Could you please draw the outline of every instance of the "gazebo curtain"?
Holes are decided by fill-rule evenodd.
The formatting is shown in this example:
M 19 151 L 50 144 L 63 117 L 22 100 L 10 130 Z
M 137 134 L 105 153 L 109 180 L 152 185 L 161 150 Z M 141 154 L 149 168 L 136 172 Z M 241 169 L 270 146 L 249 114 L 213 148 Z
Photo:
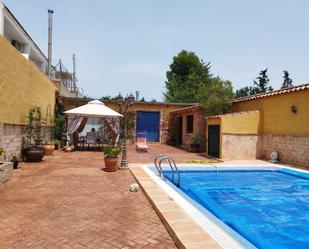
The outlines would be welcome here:
M 75 116 L 68 116 L 67 135 L 67 146 L 68 146 L 70 141 L 75 147 L 77 142 L 76 140 L 77 136 L 76 135 L 81 132 L 84 128 L 86 124 L 88 119 L 87 117 Z
M 67 135 L 67 145 L 68 147 L 69 143 L 73 144 L 75 147 L 77 144 L 77 137 L 78 139 L 77 133 L 80 133 L 84 128 L 87 122 L 88 118 L 83 116 L 68 116 Z M 115 147 L 118 144 L 120 135 L 120 117 L 103 117 L 103 118 L 108 126 L 115 135 L 115 138 L 113 143 Z
M 112 131 L 115 135 L 114 146 L 118 145 L 120 134 L 120 117 L 105 117 L 105 120 L 107 124 Z

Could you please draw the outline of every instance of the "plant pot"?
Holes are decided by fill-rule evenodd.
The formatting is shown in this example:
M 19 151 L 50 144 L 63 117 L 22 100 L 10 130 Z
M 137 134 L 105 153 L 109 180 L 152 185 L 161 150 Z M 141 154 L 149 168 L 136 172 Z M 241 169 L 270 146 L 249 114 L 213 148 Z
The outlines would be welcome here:
M 195 153 L 199 152 L 200 144 L 191 144 L 190 147 L 190 151 Z
M 69 146 L 65 147 L 64 147 L 63 151 L 64 149 L 64 152 L 73 152 L 73 148 Z
M 15 159 L 17 160 L 12 159 L 11 161 L 13 164 L 13 169 L 18 169 L 19 160 Z
M 23 152 L 25 158 L 27 162 L 38 162 L 42 161 L 42 159 L 44 156 L 44 149 L 42 148 L 32 148 L 25 150 L 24 153 Z
M 54 148 L 56 150 L 60 149 L 59 148 L 59 144 L 57 143 L 55 143 Z
M 43 146 L 44 152 L 45 154 L 43 155 L 50 156 L 48 155 L 53 155 L 54 149 L 54 145 L 52 144 L 44 144 Z
M 115 158 L 109 157 L 104 157 L 105 167 L 105 171 L 112 172 L 112 171 L 116 171 L 118 167 L 118 157 L 113 157 Z

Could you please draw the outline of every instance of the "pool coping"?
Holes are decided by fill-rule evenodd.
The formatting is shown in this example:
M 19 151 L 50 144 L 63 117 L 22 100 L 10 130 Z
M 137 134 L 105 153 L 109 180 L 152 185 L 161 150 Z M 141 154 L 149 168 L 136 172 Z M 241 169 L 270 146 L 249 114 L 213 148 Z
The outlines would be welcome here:
M 217 242 L 184 211 L 182 207 L 181 207 L 158 185 L 144 169 L 141 165 L 130 165 L 130 169 L 134 177 L 152 206 L 162 221 L 178 248 L 197 249 L 207 248 L 210 249 L 217 249 L 222 248 Z M 154 165 L 148 165 L 149 167 Z
M 130 170 L 136 180 L 139 184 L 142 190 L 162 221 L 178 248 L 190 248 L 194 249 L 199 248 L 225 248 L 224 244 L 231 244 L 226 248 L 244 248 L 244 245 L 232 238 L 230 234 L 227 233 L 222 235 L 214 236 L 215 231 L 208 230 L 206 232 L 205 225 L 201 226 L 194 215 L 188 214 L 188 209 L 184 210 L 183 205 L 179 205 L 179 199 L 176 195 L 173 199 L 171 194 L 166 192 L 166 188 L 160 184 L 160 181 L 164 182 L 160 177 L 156 176 L 154 172 L 151 174 L 151 167 L 155 166 L 152 164 L 130 164 Z M 284 168 L 291 169 L 296 171 L 308 173 L 308 170 L 299 169 L 285 165 L 267 163 L 264 165 L 235 165 L 227 164 L 225 165 L 220 163 L 218 166 L 226 168 L 240 167 L 241 168 L 247 167 L 252 168 L 256 167 L 261 168 L 273 167 L 276 168 Z M 212 165 L 189 164 L 191 169 L 211 169 Z M 224 230 L 214 222 L 214 227 L 211 223 L 209 226 L 213 230 L 217 226 L 224 234 Z M 230 242 L 224 242 L 226 237 L 229 237 Z M 176 189 L 175 191 L 181 195 Z M 190 205 L 195 206 L 194 203 Z M 206 220 L 210 218 L 207 216 Z M 211 231 L 212 235 L 208 232 Z

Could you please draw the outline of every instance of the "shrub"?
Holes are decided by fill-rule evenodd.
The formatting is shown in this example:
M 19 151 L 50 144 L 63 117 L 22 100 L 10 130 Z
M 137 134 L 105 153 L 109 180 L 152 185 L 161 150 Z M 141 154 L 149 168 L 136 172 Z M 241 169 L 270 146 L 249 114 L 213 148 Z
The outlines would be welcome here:
M 121 152 L 121 148 L 119 147 L 112 147 L 108 146 L 110 147 L 104 147 L 103 150 L 104 155 L 109 158 L 114 158 L 118 157 L 118 156 Z

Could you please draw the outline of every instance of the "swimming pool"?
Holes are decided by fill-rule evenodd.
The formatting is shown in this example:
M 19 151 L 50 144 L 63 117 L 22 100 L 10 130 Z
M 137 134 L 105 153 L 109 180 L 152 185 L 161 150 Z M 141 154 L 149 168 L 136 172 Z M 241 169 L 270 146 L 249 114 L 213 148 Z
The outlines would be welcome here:
M 180 190 L 182 191 L 205 209 L 209 211 L 229 228 L 227 231 L 231 230 L 236 232 L 253 245 L 258 248 L 309 248 L 309 174 L 284 168 L 278 168 L 270 170 L 252 170 L 248 169 L 242 170 L 237 169 L 229 170 L 225 169 L 218 172 L 211 170 L 181 170 L 180 179 Z M 171 172 L 166 170 L 164 174 L 171 183 L 172 176 Z

